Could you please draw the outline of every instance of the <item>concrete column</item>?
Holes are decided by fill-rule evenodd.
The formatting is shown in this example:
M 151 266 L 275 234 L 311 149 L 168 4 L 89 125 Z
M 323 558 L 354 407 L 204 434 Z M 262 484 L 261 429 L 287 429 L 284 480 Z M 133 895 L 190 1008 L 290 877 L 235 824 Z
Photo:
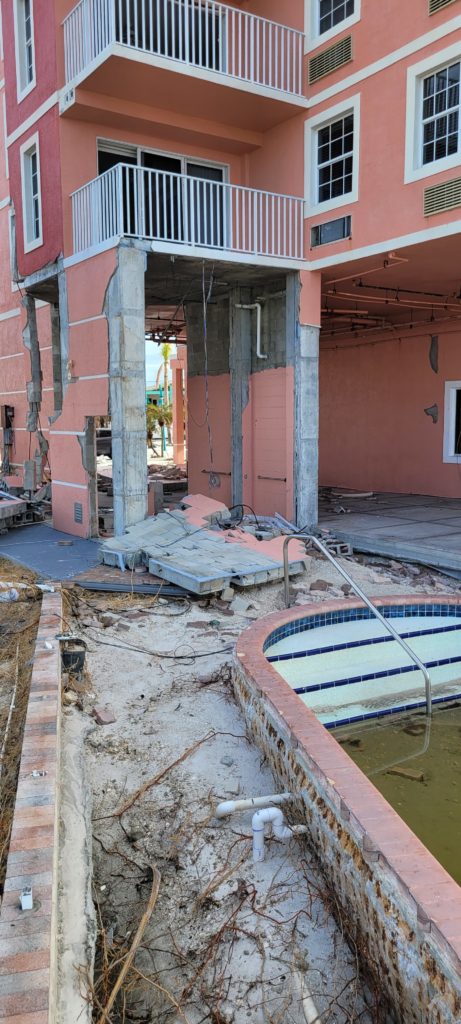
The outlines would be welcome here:
M 321 305 L 321 274 L 308 272 L 300 274 L 301 290 L 299 297 L 299 324 L 295 335 L 294 356 L 295 400 L 294 409 L 294 518 L 298 529 L 310 529 L 318 524 L 319 432 L 319 348 Z
M 249 384 L 251 369 L 251 311 L 237 308 L 238 304 L 248 304 L 251 300 L 251 292 L 247 289 L 235 288 L 230 291 L 229 322 L 229 357 L 231 404 L 231 501 L 232 505 L 242 504 L 244 498 L 243 475 L 243 414 L 249 400 Z
M 141 250 L 121 245 L 118 251 L 118 265 L 107 290 L 105 309 L 109 332 L 109 388 L 112 440 L 114 507 L 114 532 L 116 536 L 122 535 L 128 527 L 143 520 L 147 513 L 146 399 L 145 350 L 145 283 L 146 255 Z

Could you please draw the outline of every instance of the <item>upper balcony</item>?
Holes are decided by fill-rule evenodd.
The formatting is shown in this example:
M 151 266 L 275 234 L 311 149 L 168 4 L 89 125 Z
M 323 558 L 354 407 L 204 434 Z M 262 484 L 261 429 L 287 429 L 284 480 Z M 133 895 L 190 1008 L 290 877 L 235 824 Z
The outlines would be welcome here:
M 137 239 L 156 252 L 290 269 L 302 269 L 304 223 L 302 198 L 252 189 L 219 180 L 155 170 L 147 167 L 119 163 L 72 193 L 73 254 L 91 254 L 108 244 L 116 245 L 122 237 Z
M 304 33 L 212 0 L 81 0 L 64 20 L 64 38 L 66 83 L 60 110 L 64 113 L 74 105 L 83 89 L 91 94 L 91 102 L 97 106 L 97 94 L 131 104 L 135 114 L 135 105 L 158 107 L 187 116 L 264 132 L 307 106 L 303 92 Z

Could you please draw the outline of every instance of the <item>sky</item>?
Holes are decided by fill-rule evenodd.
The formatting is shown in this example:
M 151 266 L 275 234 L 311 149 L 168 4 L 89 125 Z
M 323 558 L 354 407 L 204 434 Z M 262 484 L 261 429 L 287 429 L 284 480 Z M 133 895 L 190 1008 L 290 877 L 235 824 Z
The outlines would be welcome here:
M 148 386 L 154 385 L 159 366 L 163 363 L 159 346 L 151 341 L 146 341 L 146 378 Z

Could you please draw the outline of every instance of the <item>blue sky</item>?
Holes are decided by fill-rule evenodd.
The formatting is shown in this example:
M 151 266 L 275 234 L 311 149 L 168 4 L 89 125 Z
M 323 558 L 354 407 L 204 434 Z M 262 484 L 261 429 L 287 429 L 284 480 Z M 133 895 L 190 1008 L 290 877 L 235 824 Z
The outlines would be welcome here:
M 151 341 L 146 341 L 146 380 L 148 386 L 155 384 L 156 377 L 158 369 L 162 362 L 160 347 Z

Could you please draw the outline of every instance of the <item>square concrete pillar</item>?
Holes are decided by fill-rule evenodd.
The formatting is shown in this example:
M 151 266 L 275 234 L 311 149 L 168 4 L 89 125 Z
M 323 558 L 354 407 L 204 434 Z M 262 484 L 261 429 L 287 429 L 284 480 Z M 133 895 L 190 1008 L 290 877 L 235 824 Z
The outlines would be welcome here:
M 107 291 L 106 305 L 109 333 L 109 387 L 112 440 L 114 514 L 114 532 L 116 536 L 122 535 L 128 527 L 143 520 L 147 513 L 146 393 L 145 348 L 145 284 L 146 254 L 136 248 L 120 245 L 118 252 L 118 264 Z

